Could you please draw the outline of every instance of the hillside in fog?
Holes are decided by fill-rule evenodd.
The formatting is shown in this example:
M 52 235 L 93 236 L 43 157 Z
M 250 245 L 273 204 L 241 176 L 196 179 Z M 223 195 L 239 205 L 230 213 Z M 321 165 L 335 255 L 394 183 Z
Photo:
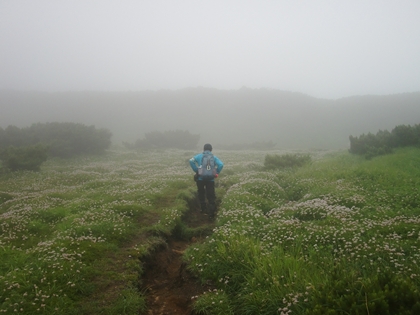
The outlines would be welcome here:
M 385 129 L 390 130 L 398 124 L 418 124 L 420 119 L 420 92 L 379 96 L 355 96 L 335 100 L 315 98 L 304 94 L 276 90 L 243 88 L 238 90 L 222 90 L 203 88 L 190 88 L 175 91 L 169 90 L 133 92 L 57 92 L 53 93 L 39 92 L 0 91 L 0 127 L 4 128 L 10 125 L 25 127 L 38 122 L 72 122 L 94 125 L 99 128 L 108 128 L 113 134 L 113 141 L 118 144 L 122 141 L 133 142 L 139 138 L 143 138 L 146 131 L 187 130 L 194 134 L 200 134 L 200 142 L 210 142 L 215 145 L 220 144 L 249 143 L 257 141 L 273 141 L 281 148 L 348 148 L 349 144 L 348 137 Z

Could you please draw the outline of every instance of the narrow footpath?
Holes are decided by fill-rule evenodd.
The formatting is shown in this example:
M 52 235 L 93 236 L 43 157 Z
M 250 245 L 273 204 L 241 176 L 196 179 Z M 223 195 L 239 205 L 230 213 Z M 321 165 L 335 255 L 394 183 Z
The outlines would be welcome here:
M 187 315 L 193 315 L 192 306 L 192 297 L 199 295 L 212 288 L 208 285 L 201 285 L 198 279 L 191 274 L 187 269 L 185 263 L 182 262 L 182 255 L 186 248 L 195 242 L 199 241 L 199 237 L 193 237 L 188 240 L 181 240 L 171 236 L 167 242 L 167 247 L 156 252 L 145 265 L 144 276 L 142 280 L 144 293 L 146 294 L 148 305 L 148 315 L 168 315 L 172 314 Z M 198 206 L 195 202 L 191 202 L 189 210 L 184 217 L 184 223 L 190 228 L 204 227 L 210 230 L 214 227 L 214 222 L 208 218 L 208 216 L 200 212 Z

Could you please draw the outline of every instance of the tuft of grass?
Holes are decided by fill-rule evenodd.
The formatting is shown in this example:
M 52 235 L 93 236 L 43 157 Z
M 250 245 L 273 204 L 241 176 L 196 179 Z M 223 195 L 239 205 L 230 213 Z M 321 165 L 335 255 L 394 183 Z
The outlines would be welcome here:
M 147 309 L 146 299 L 140 294 L 136 288 L 125 288 L 120 294 L 118 298 L 112 307 L 110 312 L 113 314 L 132 315 L 142 313 L 146 311 Z

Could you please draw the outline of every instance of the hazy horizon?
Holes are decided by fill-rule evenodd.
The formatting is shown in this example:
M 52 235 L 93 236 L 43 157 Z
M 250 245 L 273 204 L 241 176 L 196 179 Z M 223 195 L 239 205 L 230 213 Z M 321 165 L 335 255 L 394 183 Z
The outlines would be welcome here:
M 215 1 L 209 2 L 188 0 L 172 2 L 159 0 L 153 1 L 71 1 L 67 0 L 11 1 L 0 0 L 0 89 L 43 91 L 48 92 L 71 91 L 141 91 L 176 90 L 199 87 L 236 91 L 242 87 L 253 89 L 263 88 L 302 93 L 317 98 L 335 99 L 358 95 L 387 95 L 420 91 L 420 1 L 414 1 L 326 1 Z
M 329 101 L 337 101 L 345 99 L 350 99 L 356 97 L 384 97 L 391 96 L 408 95 L 420 93 L 420 89 L 416 91 L 389 93 L 378 94 L 370 93 L 349 95 L 341 97 L 324 97 L 316 96 L 298 91 L 294 91 L 271 88 L 259 87 L 261 88 L 253 88 L 246 86 L 234 89 L 230 89 L 214 88 L 202 86 L 195 87 L 187 87 L 176 89 L 163 88 L 157 89 L 131 90 L 96 90 L 92 89 L 90 90 L 86 89 L 72 90 L 45 90 L 4 88 L 0 88 L 0 92 L 25 93 L 37 93 L 55 95 L 59 94 L 86 93 L 98 93 L 100 94 L 107 93 L 115 95 L 115 93 L 145 93 L 150 92 L 154 93 L 169 92 L 179 92 L 191 90 L 191 91 L 203 89 L 202 90 L 225 92 L 231 92 L 240 91 L 244 89 L 252 91 L 272 91 L 284 93 L 288 93 L 300 95 L 314 99 L 317 99 Z
M 375 133 L 379 130 L 391 130 L 398 125 L 406 124 L 413 125 L 419 123 L 420 111 L 420 92 L 385 96 L 365 96 L 344 98 L 336 100 L 319 99 L 302 94 L 275 90 L 266 90 L 244 89 L 233 91 L 206 89 L 201 88 L 178 91 L 136 92 L 62 92 L 58 93 L 38 92 L 0 92 L 0 128 L 9 126 L 28 127 L 35 123 L 62 122 L 80 123 L 108 129 L 112 132 L 114 143 L 133 142 L 143 137 L 148 132 L 156 131 L 185 130 L 201 136 L 200 140 L 217 145 L 226 145 L 267 141 L 272 141 L 280 147 L 295 148 L 342 148 L 348 146 L 350 135 L 356 136 L 370 132 Z

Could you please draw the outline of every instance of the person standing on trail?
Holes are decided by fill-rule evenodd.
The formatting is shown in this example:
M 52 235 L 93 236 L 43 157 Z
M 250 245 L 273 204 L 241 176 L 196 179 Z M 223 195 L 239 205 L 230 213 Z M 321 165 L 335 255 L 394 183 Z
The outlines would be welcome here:
M 222 161 L 212 154 L 212 148 L 211 144 L 205 144 L 203 152 L 196 155 L 189 160 L 191 167 L 195 173 L 194 178 L 197 184 L 198 196 L 202 212 L 209 214 L 210 218 L 214 218 L 216 211 L 216 205 L 215 184 L 214 179 L 217 178 L 224 165 Z M 206 197 L 208 201 L 208 208 L 207 210 Z

